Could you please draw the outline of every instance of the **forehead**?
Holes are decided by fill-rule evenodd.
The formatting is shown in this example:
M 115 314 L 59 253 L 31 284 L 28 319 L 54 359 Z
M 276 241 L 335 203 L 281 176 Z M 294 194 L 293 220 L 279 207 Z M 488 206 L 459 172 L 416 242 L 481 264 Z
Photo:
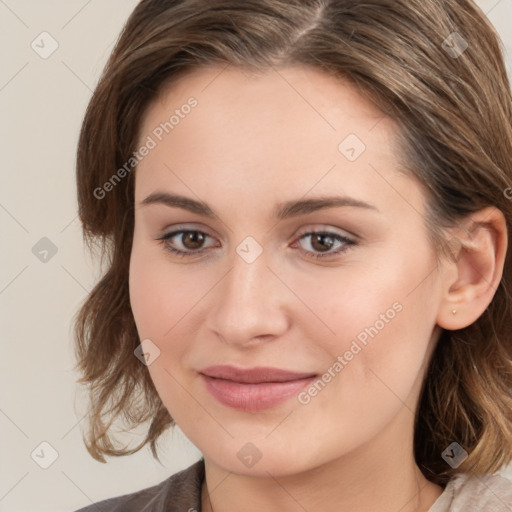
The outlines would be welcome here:
M 231 67 L 208 66 L 187 72 L 162 90 L 158 96 L 150 105 L 142 119 L 142 132 L 147 132 L 163 119 L 168 120 L 173 111 L 180 109 L 192 97 L 197 98 L 200 108 L 194 109 L 194 117 L 208 128 L 215 123 L 218 128 L 228 126 L 229 121 L 237 122 L 239 126 L 251 127 L 251 133 L 276 135 L 273 129 L 284 125 L 288 134 L 293 135 L 306 130 L 339 136 L 348 129 L 359 131 L 361 136 L 372 129 L 384 117 L 381 111 L 346 79 L 339 76 L 334 76 L 310 67 L 296 66 L 281 68 L 271 68 L 257 72 Z M 294 119 L 301 119 L 300 125 L 296 126 L 284 123 Z M 393 124 L 390 118 L 386 118 L 388 124 Z
M 244 197 L 249 205 L 258 192 L 268 198 L 289 193 L 295 197 L 312 191 L 321 194 L 336 192 L 357 196 L 379 193 L 381 200 L 396 199 L 396 192 L 385 181 L 404 180 L 398 171 L 399 164 L 393 138 L 399 126 L 346 81 L 311 68 L 295 67 L 268 70 L 258 74 L 231 67 L 210 67 L 195 70 L 185 75 L 164 90 L 146 111 L 141 123 L 139 145 L 150 139 L 155 145 L 137 167 L 136 197 L 153 192 L 156 186 L 169 188 L 177 192 L 192 192 L 201 197 L 232 193 L 234 197 Z

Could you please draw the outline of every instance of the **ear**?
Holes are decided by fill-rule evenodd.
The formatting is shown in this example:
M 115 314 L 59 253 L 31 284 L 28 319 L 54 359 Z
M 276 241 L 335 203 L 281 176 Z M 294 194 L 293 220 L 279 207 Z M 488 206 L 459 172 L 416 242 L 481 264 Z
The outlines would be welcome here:
M 450 330 L 460 329 L 472 324 L 481 316 L 492 300 L 502 277 L 508 241 L 506 221 L 502 212 L 494 207 L 488 207 L 470 215 L 455 228 L 449 231 L 451 237 L 449 243 L 455 247 L 453 260 L 446 259 L 443 263 L 444 271 L 442 275 L 442 297 L 436 323 L 441 327 Z

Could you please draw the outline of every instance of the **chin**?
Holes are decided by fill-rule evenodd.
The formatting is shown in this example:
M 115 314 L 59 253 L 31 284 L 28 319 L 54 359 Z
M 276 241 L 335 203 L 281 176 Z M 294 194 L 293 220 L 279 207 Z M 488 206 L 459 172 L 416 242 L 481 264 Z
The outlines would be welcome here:
M 243 441 L 243 442 L 231 439 L 227 445 L 220 444 L 203 450 L 199 447 L 205 459 L 226 471 L 241 475 L 245 475 L 253 477 L 267 477 L 271 475 L 275 477 L 281 477 L 298 473 L 309 470 L 325 462 L 320 460 L 318 454 L 309 454 L 303 450 L 291 450 L 279 442 L 272 442 L 268 440 Z M 302 442 L 290 443 L 295 446 L 300 446 Z

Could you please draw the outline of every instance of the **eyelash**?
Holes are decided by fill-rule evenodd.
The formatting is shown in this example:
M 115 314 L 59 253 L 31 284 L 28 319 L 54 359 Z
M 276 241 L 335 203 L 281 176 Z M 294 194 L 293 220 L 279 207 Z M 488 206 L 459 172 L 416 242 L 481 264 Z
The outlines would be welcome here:
M 307 253 L 312 259 L 319 259 L 337 256 L 349 250 L 353 246 L 357 245 L 357 242 L 348 238 L 333 232 L 323 231 L 310 231 L 301 235 L 298 240 L 313 235 L 323 235 L 334 239 L 344 244 L 341 248 L 333 252 L 321 253 L 312 253 L 309 251 L 301 250 Z M 183 229 L 168 233 L 155 240 L 159 240 L 166 250 L 180 257 L 190 257 L 199 255 L 208 250 L 204 248 L 196 251 L 191 251 L 189 252 L 176 249 L 168 244 L 168 240 L 178 235 L 188 233 L 199 233 L 209 237 L 209 235 L 199 230 Z

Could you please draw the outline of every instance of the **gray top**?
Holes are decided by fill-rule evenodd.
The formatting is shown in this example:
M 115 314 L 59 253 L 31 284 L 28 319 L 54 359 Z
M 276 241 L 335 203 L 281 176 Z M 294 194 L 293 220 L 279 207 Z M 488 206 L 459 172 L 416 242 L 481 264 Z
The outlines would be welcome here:
M 512 512 L 512 482 L 501 475 L 495 474 L 487 474 L 471 477 L 463 473 L 459 473 L 453 479 L 449 481 L 444 491 L 432 506 L 428 512 Z
M 205 472 L 204 461 L 201 457 L 199 461 L 154 486 L 136 492 L 107 499 L 80 509 L 74 512 L 201 512 L 201 491 Z M 476 477 L 471 477 L 459 472 L 448 484 L 443 492 L 429 510 L 429 512 L 512 512 L 512 482 L 500 475 L 487 474 Z
M 204 475 L 204 458 L 200 460 L 187 468 L 171 476 L 157 485 L 132 493 L 106 499 L 80 509 L 75 512 L 201 512 L 201 492 Z

